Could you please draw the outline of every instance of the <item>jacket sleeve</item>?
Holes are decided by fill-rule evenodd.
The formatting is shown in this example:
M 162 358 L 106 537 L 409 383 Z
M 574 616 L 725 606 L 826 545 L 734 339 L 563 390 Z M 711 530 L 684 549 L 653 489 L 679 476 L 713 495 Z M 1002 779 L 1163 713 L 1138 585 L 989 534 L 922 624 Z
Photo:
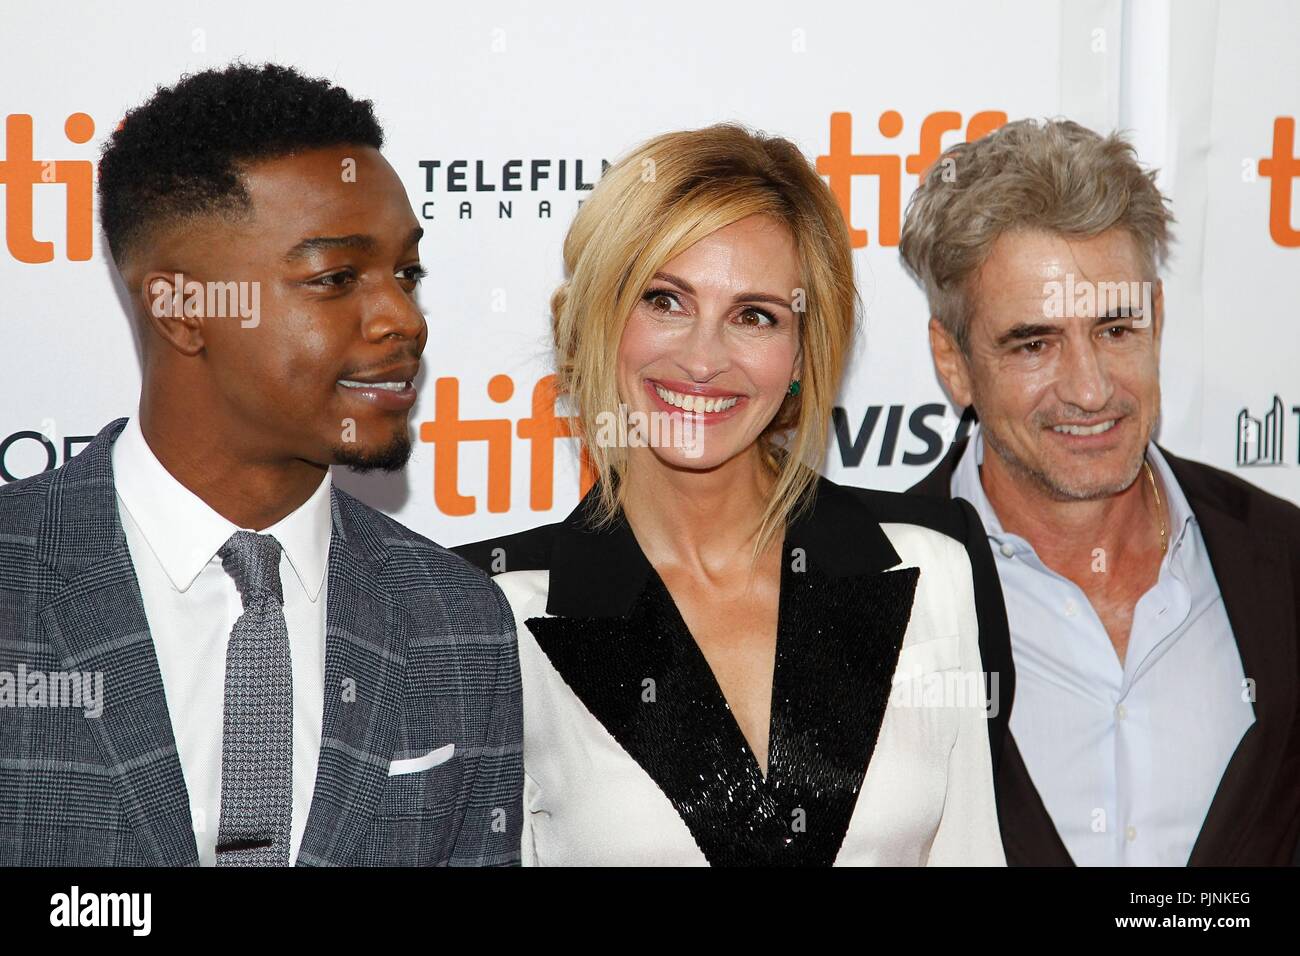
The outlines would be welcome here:
M 519 866 L 523 805 L 522 703 L 521 680 L 514 617 L 506 598 L 497 585 L 491 584 L 495 600 L 495 613 L 489 622 L 485 638 L 497 644 L 497 664 L 492 689 L 492 703 L 483 742 L 475 757 L 474 779 L 449 866 Z

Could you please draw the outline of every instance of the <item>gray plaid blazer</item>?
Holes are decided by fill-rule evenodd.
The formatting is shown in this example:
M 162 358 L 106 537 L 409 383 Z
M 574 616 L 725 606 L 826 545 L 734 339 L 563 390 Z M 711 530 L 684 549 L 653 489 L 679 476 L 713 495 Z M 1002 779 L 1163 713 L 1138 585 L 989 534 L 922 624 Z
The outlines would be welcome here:
M 334 487 L 328 573 L 323 740 L 315 788 L 297 865 L 517 865 L 522 814 L 521 689 L 513 615 L 500 590 L 467 562 Z M 127 420 L 119 418 L 65 466 L 0 488 L 0 672 L 101 672 L 103 713 L 92 717 L 81 707 L 6 704 L 0 694 L 0 865 L 198 865 L 190 809 L 155 651 L 115 500 L 110 448 Z M 449 741 L 456 745 L 452 759 L 419 772 L 389 776 L 390 761 L 423 755 Z

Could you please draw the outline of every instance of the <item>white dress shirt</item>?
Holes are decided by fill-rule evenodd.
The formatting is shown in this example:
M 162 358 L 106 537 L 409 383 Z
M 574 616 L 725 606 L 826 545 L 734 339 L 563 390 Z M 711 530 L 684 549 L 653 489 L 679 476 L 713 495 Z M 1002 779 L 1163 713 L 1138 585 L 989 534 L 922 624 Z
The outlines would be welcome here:
M 893 691 L 835 865 L 1006 865 L 996 815 L 971 565 L 962 544 L 938 532 L 913 524 L 880 524 L 901 559 L 900 567 L 920 567 L 919 581 L 893 678 Z M 519 641 L 524 703 L 524 821 L 521 854 L 524 866 L 609 865 L 706 866 L 707 859 L 665 792 L 589 710 L 556 669 L 528 627 L 528 618 L 547 616 L 550 571 L 526 569 L 494 576 L 513 609 Z M 952 695 L 936 700 L 933 693 L 947 685 Z
M 136 418 L 130 419 L 113 447 L 113 467 L 118 507 L 155 648 L 191 810 L 200 864 L 214 867 L 220 811 L 226 649 L 232 629 L 243 608 L 234 580 L 225 572 L 217 552 L 238 528 L 214 510 L 164 469 L 147 444 Z M 322 736 L 327 560 L 331 534 L 331 484 L 328 473 L 312 496 L 294 512 L 259 533 L 273 535 L 282 546 L 280 573 L 291 654 L 293 715 L 292 818 L 290 860 L 296 860 L 314 790 Z
M 985 447 L 977 428 L 949 483 L 952 496 L 969 499 L 981 517 L 994 553 L 1006 603 L 1016 679 L 1010 728 L 1031 778 L 1070 855 L 1077 865 L 1134 866 L 1185 866 L 1227 765 L 1254 716 L 1238 650 L 1197 521 L 1169 466 L 1153 442 L 1146 455 L 1163 490 L 1169 514 L 1168 545 L 1155 585 L 1136 602 L 1125 660 L 1121 663 L 1103 625 L 1082 589 L 1045 565 L 1025 538 L 1006 532 L 983 489 L 979 472 Z

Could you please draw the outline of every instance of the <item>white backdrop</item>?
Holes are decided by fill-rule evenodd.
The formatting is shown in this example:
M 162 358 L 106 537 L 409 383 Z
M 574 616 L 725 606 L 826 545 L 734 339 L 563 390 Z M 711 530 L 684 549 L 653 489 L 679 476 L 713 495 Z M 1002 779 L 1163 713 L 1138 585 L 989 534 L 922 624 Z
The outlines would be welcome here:
M 74 179 L 125 111 L 184 73 L 241 59 L 288 63 L 373 100 L 389 139 L 386 150 L 427 230 L 421 253 L 431 275 L 420 294 L 431 326 L 415 426 L 438 419 L 435 381 L 453 379 L 463 419 L 527 419 L 534 385 L 549 372 L 546 303 L 560 275 L 562 238 L 583 192 L 574 188 L 578 161 L 587 182 L 638 141 L 663 131 L 732 120 L 791 138 L 813 159 L 831 154 L 832 116 L 847 114 L 853 153 L 898 157 L 900 208 L 918 180 L 905 169 L 927 117 L 949 110 L 960 118 L 942 145 L 958 141 L 975 115 L 1068 116 L 1100 130 L 1129 128 L 1145 163 L 1162 168 L 1161 185 L 1173 198 L 1179 242 L 1166 277 L 1167 317 L 1163 356 L 1163 444 L 1300 502 L 1300 349 L 1293 290 L 1300 254 L 1286 230 L 1270 229 L 1270 199 L 1281 207 L 1287 162 L 1258 165 L 1273 153 L 1276 120 L 1300 113 L 1300 7 L 1282 2 L 1110 2 L 890 3 L 601 4 L 500 2 L 480 8 L 407 2 L 52 4 L 7 1 L 0 10 L 0 113 L 9 118 L 5 158 L 17 158 L 24 121 L 31 124 L 35 160 L 58 160 Z M 130 329 L 91 211 L 72 185 L 36 184 L 32 236 L 53 244 L 50 261 L 31 262 L 10 212 L 12 183 L 1 190 L 9 240 L 0 255 L 0 480 L 22 477 L 63 460 L 112 418 L 135 412 L 140 372 Z M 825 470 L 837 481 L 895 489 L 909 486 L 930 468 L 955 424 L 928 359 L 924 298 L 899 267 L 876 177 L 856 176 L 851 187 L 850 225 L 868 234 L 855 256 L 866 314 L 863 335 L 839 400 L 844 442 L 834 437 Z M 335 475 L 337 481 L 422 532 L 448 545 L 560 519 L 579 497 L 575 450 L 570 439 L 557 442 L 551 508 L 534 511 L 529 442 L 513 439 L 508 510 L 488 511 L 486 444 L 462 443 L 455 487 L 476 500 L 471 513 L 452 515 L 434 493 L 435 448 L 421 440 L 406 471 L 396 476 Z M 510 160 L 523 160 L 523 192 L 475 192 L 475 163 L 497 187 Z M 446 168 L 465 161 L 469 192 L 448 194 Z M 533 160 L 550 160 L 550 178 L 533 192 L 526 176 Z M 489 398 L 488 381 L 504 374 L 515 388 L 504 403 Z M 852 446 L 873 405 L 876 425 L 857 454 Z M 879 120 L 890 110 L 902 117 L 902 132 L 887 137 Z M 430 191 L 422 163 L 440 163 Z

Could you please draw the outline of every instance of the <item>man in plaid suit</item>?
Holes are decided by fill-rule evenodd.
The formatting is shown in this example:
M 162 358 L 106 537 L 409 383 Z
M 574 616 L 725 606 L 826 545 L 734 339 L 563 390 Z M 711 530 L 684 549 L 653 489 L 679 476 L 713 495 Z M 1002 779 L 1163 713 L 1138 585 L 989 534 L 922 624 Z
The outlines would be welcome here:
M 377 151 L 383 139 L 368 102 L 285 68 L 238 66 L 191 75 L 129 114 L 103 150 L 99 189 L 103 229 L 138 322 L 144 373 L 139 415 L 113 422 L 65 466 L 0 488 L 0 865 L 509 865 L 518 863 L 522 788 L 520 679 L 512 614 L 496 585 L 460 558 L 356 500 L 331 483 L 329 465 L 395 471 L 411 453 L 408 417 L 427 329 L 415 299 L 420 229 L 398 177 Z

